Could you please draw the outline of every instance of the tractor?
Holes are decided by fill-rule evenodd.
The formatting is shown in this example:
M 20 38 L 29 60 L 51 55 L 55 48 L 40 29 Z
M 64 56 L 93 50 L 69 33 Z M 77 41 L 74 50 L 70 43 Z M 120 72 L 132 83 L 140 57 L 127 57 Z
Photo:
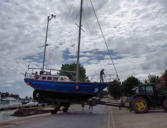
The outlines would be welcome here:
M 167 89 L 158 89 L 156 85 L 154 84 L 147 84 L 139 86 L 134 89 L 135 91 L 134 96 L 133 94 L 130 98 L 130 108 L 136 112 L 137 113 L 147 113 L 150 109 L 152 107 L 161 107 L 167 111 Z

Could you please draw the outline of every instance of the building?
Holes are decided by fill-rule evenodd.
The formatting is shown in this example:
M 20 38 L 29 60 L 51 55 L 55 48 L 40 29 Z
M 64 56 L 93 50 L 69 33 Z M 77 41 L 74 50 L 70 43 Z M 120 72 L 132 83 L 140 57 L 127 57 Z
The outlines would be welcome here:
M 13 97 L 6 97 L 2 99 L 1 98 L 1 103 L 4 104 L 10 104 L 11 105 L 20 104 L 21 102 L 17 99 Z

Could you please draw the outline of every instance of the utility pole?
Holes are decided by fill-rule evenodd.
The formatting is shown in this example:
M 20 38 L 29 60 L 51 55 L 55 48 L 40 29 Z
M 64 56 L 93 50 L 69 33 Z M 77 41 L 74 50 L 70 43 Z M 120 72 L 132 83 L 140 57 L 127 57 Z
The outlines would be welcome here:
M 42 71 L 44 71 L 45 63 L 46 49 L 47 45 L 48 47 L 47 41 L 48 33 L 49 25 L 49 21 L 53 20 L 52 19 L 52 18 L 56 18 L 56 15 L 52 14 L 51 15 L 47 17 L 47 22 L 46 33 L 44 45 L 44 51 L 43 58 Z
M 78 43 L 78 47 L 77 58 L 77 62 L 76 75 L 76 83 L 79 82 L 79 65 L 80 51 L 80 47 L 81 35 L 81 31 L 82 27 L 81 29 L 82 23 L 82 16 L 83 4 L 83 0 L 81 0 L 80 9 L 80 17 L 79 26 L 79 30 Z

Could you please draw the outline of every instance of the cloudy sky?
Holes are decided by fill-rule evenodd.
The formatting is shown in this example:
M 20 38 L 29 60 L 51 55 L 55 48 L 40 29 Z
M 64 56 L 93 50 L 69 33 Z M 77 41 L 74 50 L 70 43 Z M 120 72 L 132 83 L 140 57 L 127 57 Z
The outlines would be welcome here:
M 32 95 L 33 89 L 25 85 L 23 80 L 24 78 L 23 74 L 29 64 L 34 67 L 41 67 L 42 58 L 47 16 L 53 13 L 57 15 L 56 19 L 52 19 L 49 26 L 48 44 L 46 62 L 48 67 L 60 68 L 62 64 L 75 62 L 76 60 L 78 29 L 77 25 L 79 18 L 79 8 L 80 0 L 1 0 L 0 3 L 0 91 L 5 92 L 18 93 L 23 97 L 27 95 Z M 122 81 L 132 74 L 142 80 L 146 78 L 150 74 L 154 74 L 161 75 L 166 68 L 167 62 L 167 0 L 92 0 L 93 2 L 107 41 L 110 50 L 120 77 Z M 81 45 L 81 62 L 87 70 L 87 74 L 92 81 L 94 81 L 98 79 L 99 72 L 101 68 L 105 69 L 106 74 L 110 74 L 113 80 L 115 77 L 115 73 L 112 64 L 110 60 L 95 17 L 89 0 L 84 0 L 83 23 L 83 29 Z

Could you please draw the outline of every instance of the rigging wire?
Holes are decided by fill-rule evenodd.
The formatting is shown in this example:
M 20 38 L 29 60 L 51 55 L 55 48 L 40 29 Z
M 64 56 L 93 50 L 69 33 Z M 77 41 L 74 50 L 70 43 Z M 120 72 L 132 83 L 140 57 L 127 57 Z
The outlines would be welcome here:
M 83 10 L 83 18 L 82 26 L 88 28 L 92 27 L 92 25 L 91 27 L 89 23 L 87 20 L 83 20 L 86 19 L 89 17 L 89 16 L 87 12 L 88 10 L 88 12 L 92 11 L 92 9 L 89 1 L 84 1 Z M 86 72 L 90 75 L 87 76 L 89 76 L 89 80 L 92 81 L 97 82 L 98 79 L 99 81 L 99 71 L 96 69 L 98 69 L 96 65 L 95 70 L 88 70 L 89 72 L 90 73 Z M 86 43 L 82 43 L 82 46 L 83 50 L 85 46 L 86 50 L 88 45 L 83 45 Z M 90 54 L 90 56 L 88 55 L 90 58 L 90 60 L 94 59 L 94 56 Z M 90 29 L 87 29 L 84 34 L 86 34 L 84 35 L 89 34 L 86 32 L 90 32 Z M 95 44 L 95 50 L 97 47 L 95 42 Z M 103 66 L 99 66 L 99 62 L 98 64 L 99 68 Z M 95 72 L 92 72 L 93 71 Z
M 100 29 L 102 37 L 103 37 L 107 50 L 109 54 L 109 56 L 112 62 L 112 64 L 114 68 L 116 75 L 117 78 L 120 82 L 120 79 L 116 68 L 115 64 L 111 55 L 111 53 L 108 46 L 106 39 L 102 30 L 102 28 L 97 15 L 93 4 L 92 0 L 90 0 L 91 5 L 95 16 L 97 20 L 98 25 Z

